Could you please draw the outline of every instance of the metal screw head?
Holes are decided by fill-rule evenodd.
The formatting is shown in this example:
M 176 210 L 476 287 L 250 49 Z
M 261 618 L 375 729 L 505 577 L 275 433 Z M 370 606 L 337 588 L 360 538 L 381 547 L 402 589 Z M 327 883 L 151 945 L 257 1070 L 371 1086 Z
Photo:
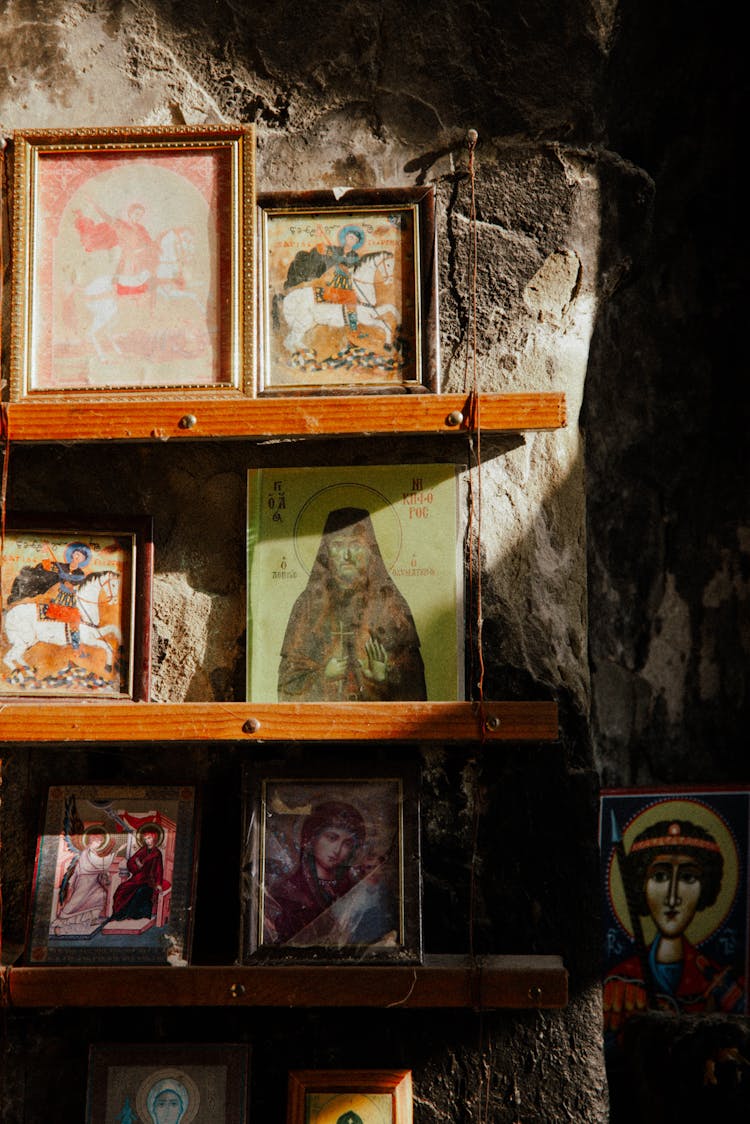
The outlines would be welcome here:
M 180 418 L 178 425 L 180 429 L 193 429 L 197 424 L 197 417 L 193 414 L 187 414 Z
M 447 425 L 450 427 L 457 427 L 461 425 L 464 419 L 463 413 L 457 409 L 449 413 L 445 420 Z
M 542 998 L 543 991 L 541 987 L 537 985 L 534 985 L 528 988 L 528 998 L 535 1002 L 539 1002 Z
M 229 988 L 231 997 L 237 999 L 235 998 L 240 998 L 245 995 L 246 990 L 245 986 L 241 983 L 232 983 Z
M 243 723 L 242 727 L 242 731 L 247 734 L 256 733 L 260 728 L 261 724 L 259 720 L 255 718 L 250 718 Z
M 487 729 L 494 731 L 500 728 L 501 722 L 499 717 L 495 715 L 489 715 L 486 719 L 486 725 Z

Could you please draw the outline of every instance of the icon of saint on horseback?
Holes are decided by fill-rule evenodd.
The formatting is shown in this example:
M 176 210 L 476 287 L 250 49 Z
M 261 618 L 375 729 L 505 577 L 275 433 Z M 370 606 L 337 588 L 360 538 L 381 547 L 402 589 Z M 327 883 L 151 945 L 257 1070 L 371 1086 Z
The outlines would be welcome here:
M 315 282 L 314 287 L 317 300 L 342 306 L 345 323 L 353 333 L 358 329 L 357 303 L 358 295 L 354 283 L 354 268 L 360 264 L 359 248 L 365 243 L 365 233 L 359 225 L 347 224 L 339 230 L 336 243 L 332 243 L 322 228 L 318 227 L 322 241 L 308 251 L 298 251 L 288 270 L 284 286 L 285 292 L 304 282 Z
M 122 642 L 121 619 L 121 573 L 114 560 L 111 568 L 99 568 L 107 555 L 107 550 L 79 539 L 66 540 L 59 535 L 54 547 L 42 537 L 21 549 L 16 559 L 20 563 L 5 594 L 2 617 L 2 662 L 5 680 L 15 689 L 55 691 L 73 686 L 74 681 L 85 685 L 87 690 L 119 690 L 119 677 L 116 667 Z M 80 661 L 93 661 L 92 665 L 84 670 Z M 40 549 L 46 555 L 39 560 Z
M 51 557 L 31 566 L 22 567 L 13 582 L 7 602 L 8 606 L 25 599 L 39 597 L 58 586 L 53 598 L 39 602 L 40 619 L 63 622 L 67 626 L 71 647 L 77 652 L 80 646 L 80 630 L 81 612 L 78 603 L 78 589 L 87 577 L 86 570 L 91 560 L 91 548 L 82 542 L 72 542 L 65 546 L 63 563 L 58 561 L 50 545 L 44 543 Z
M 113 215 L 103 209 L 95 199 L 85 194 L 81 201 L 89 213 L 78 207 L 73 210 L 73 222 L 84 253 L 101 260 L 104 271 L 84 285 L 80 294 L 88 313 L 85 339 L 99 362 L 109 363 L 145 353 L 154 363 L 193 358 L 209 347 L 206 306 L 197 293 L 191 271 L 196 249 L 194 230 L 186 225 L 169 227 L 152 234 L 146 224 L 146 208 L 140 200 L 129 203 L 120 215 Z
M 273 321 L 283 332 L 283 345 L 292 366 L 337 367 L 354 362 L 364 366 L 391 366 L 400 363 L 394 347 L 401 323 L 401 314 L 395 305 L 383 299 L 383 293 L 392 287 L 394 268 L 394 251 L 379 247 L 375 238 L 371 239 L 374 248 L 362 250 L 369 242 L 364 226 L 357 223 L 343 223 L 336 232 L 327 233 L 319 222 L 315 231 L 316 242 L 310 247 L 297 250 L 287 269 L 282 289 L 274 294 Z M 317 328 L 326 329 L 333 335 L 318 337 L 329 354 L 318 359 L 313 333 Z

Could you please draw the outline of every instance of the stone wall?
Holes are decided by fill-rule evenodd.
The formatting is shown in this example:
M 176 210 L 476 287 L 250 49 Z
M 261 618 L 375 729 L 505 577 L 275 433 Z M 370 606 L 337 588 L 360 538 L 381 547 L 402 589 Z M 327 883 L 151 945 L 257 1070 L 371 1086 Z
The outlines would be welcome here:
M 284 1012 L 17 1012 L 7 1016 L 7 1122 L 80 1118 L 89 1041 L 173 1038 L 248 1041 L 253 1047 L 252 1105 L 259 1118 L 282 1119 L 286 1070 L 335 1066 L 406 1066 L 414 1071 L 417 1122 L 603 1122 L 608 1100 L 601 1052 L 597 915 L 597 761 L 608 783 L 738 777 L 738 714 L 747 710 L 741 613 L 747 608 L 746 538 L 735 527 L 739 487 L 730 439 L 712 440 L 716 430 L 739 436 L 737 415 L 715 391 L 717 352 L 728 359 L 726 303 L 732 287 L 720 279 L 708 297 L 716 330 L 696 327 L 707 309 L 693 294 L 717 260 L 704 215 L 703 238 L 691 251 L 697 193 L 723 182 L 725 150 L 708 140 L 719 94 L 700 118 L 697 96 L 674 78 L 700 57 L 699 36 L 683 33 L 664 84 L 646 3 L 620 7 L 597 0 L 538 4 L 353 2 L 325 7 L 132 0 L 107 3 L 20 0 L 6 5 L 1 29 L 0 133 L 26 127 L 256 121 L 258 190 L 434 184 L 437 192 L 443 389 L 464 389 L 472 334 L 467 129 L 476 128 L 477 356 L 481 390 L 566 392 L 568 425 L 553 433 L 482 439 L 482 548 L 486 697 L 558 699 L 562 721 L 558 744 L 486 748 L 476 759 L 438 745 L 421 747 L 426 950 L 467 951 L 470 873 L 476 819 L 474 946 L 478 952 L 560 952 L 570 971 L 570 1005 L 556 1013 Z M 364 442 L 233 443 L 13 447 L 10 464 L 10 506 L 23 511 L 82 508 L 152 513 L 156 525 L 155 700 L 242 699 L 244 695 L 244 493 L 246 468 L 258 465 L 358 463 L 444 457 L 446 447 L 430 441 L 380 438 Z M 31 750 L 10 754 L 5 769 L 6 930 L 18 945 L 39 800 L 53 779 L 122 780 L 180 775 L 205 785 L 207 810 L 235 834 L 240 810 L 227 792 L 242 756 L 240 748 L 188 749 L 152 755 L 136 750 Z M 232 961 L 236 923 L 231 862 L 225 881 L 200 883 L 196 959 Z M 718 500 L 693 518 L 695 488 L 709 494 Z M 681 96 L 692 111 L 690 127 L 674 128 Z M 663 42 L 682 21 L 664 16 Z M 586 448 L 578 424 L 584 407 Z

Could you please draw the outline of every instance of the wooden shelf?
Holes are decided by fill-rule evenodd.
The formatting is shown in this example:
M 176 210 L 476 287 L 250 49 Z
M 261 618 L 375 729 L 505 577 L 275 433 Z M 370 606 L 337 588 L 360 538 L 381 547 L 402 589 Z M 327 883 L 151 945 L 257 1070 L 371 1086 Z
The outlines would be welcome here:
M 466 394 L 430 394 L 249 398 L 231 393 L 206 392 L 205 396 L 121 398 L 113 394 L 105 400 L 94 401 L 71 393 L 63 399 L 42 399 L 12 403 L 7 406 L 8 433 L 11 441 L 40 442 L 118 440 L 146 440 L 298 436 L 343 436 L 347 435 L 460 433 L 468 431 L 468 400 Z M 479 423 L 483 432 L 513 432 L 557 429 L 567 424 L 564 393 L 518 394 L 479 395 Z M 456 422 L 456 411 L 464 420 Z
M 28 1008 L 49 1007 L 119 1007 L 216 1006 L 318 1008 L 322 1007 L 518 1009 L 560 1009 L 567 1004 L 567 973 L 559 956 L 489 956 L 472 962 L 466 957 L 427 957 L 421 966 L 319 966 L 315 965 L 226 967 L 13 967 L 5 969 L 5 983 L 0 989 L 8 1006 Z
M 13 743 L 52 742 L 94 742 L 311 741 L 436 741 L 440 742 L 555 741 L 558 736 L 558 714 L 555 702 L 485 702 L 481 708 L 476 703 L 305 703 L 301 704 L 203 703 L 109 703 L 93 701 L 78 703 L 35 699 L 0 703 L 0 742 Z

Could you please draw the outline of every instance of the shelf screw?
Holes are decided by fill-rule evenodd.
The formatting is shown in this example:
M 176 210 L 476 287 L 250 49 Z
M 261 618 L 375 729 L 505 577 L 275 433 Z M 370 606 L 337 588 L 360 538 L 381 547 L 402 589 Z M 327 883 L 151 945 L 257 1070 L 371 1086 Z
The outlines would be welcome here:
M 464 419 L 463 413 L 458 410 L 454 410 L 445 418 L 446 425 L 450 427 L 457 427 L 461 425 Z
M 232 983 L 229 988 L 231 997 L 236 999 L 244 996 L 246 989 L 242 983 Z
M 178 425 L 180 429 L 193 429 L 197 424 L 197 417 L 193 414 L 187 414 L 180 418 Z
M 542 998 L 543 992 L 542 988 L 538 985 L 534 985 L 529 988 L 527 993 L 529 999 L 535 1002 L 540 1002 Z
M 500 728 L 501 722 L 500 718 L 496 715 L 489 715 L 486 720 L 486 726 L 488 730 L 495 731 Z
M 260 728 L 261 724 L 259 720 L 255 718 L 250 718 L 243 723 L 242 730 L 244 733 L 251 734 L 256 733 Z

